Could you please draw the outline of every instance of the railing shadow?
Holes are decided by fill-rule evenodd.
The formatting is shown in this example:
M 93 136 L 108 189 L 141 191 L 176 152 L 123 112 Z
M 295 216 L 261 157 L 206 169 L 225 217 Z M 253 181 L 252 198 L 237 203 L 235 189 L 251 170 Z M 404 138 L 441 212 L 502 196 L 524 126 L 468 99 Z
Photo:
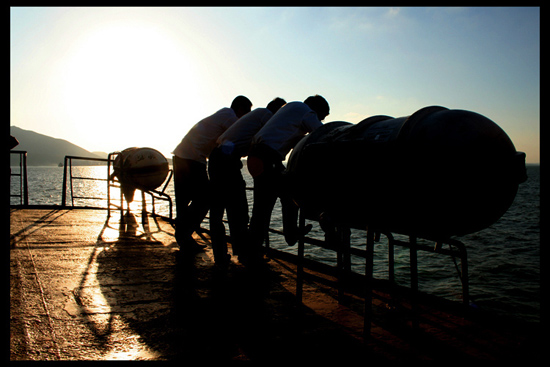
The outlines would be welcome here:
M 45 214 L 37 220 L 31 221 L 29 225 L 21 229 L 15 233 L 10 233 L 10 248 L 15 248 L 18 243 L 24 243 L 26 238 L 32 235 L 33 233 L 42 228 L 52 224 L 56 220 L 67 213 L 69 211 L 65 210 L 53 209 Z M 10 213 L 20 209 L 14 208 L 10 209 Z

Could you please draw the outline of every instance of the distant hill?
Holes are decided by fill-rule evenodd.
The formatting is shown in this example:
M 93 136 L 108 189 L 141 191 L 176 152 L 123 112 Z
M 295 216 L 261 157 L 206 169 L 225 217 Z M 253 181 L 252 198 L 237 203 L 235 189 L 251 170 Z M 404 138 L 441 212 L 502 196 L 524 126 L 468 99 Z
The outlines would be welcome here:
M 106 154 L 97 152 L 93 153 L 86 150 L 65 140 L 58 139 L 31 131 L 22 129 L 15 126 L 10 126 L 10 135 L 14 136 L 20 143 L 13 150 L 22 150 L 27 151 L 27 165 L 32 166 L 58 166 L 59 163 L 63 163 L 66 155 L 85 157 L 102 158 L 106 157 Z M 10 158 L 10 165 L 18 165 L 19 158 L 16 156 Z M 77 161 L 77 165 L 86 165 L 85 161 Z M 91 164 L 98 164 L 98 161 Z

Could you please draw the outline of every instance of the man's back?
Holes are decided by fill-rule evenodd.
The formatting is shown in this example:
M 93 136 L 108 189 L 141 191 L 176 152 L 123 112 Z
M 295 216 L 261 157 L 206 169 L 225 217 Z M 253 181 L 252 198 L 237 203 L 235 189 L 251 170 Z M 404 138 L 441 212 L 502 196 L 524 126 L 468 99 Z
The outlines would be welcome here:
M 218 138 L 218 143 L 222 148 L 226 154 L 237 154 L 240 156 L 245 156 L 249 149 L 254 136 L 267 122 L 273 115 L 271 111 L 267 108 L 257 108 L 239 119 Z
M 233 109 L 225 107 L 221 109 L 212 115 L 205 118 L 193 126 L 172 153 L 180 158 L 194 160 L 206 164 L 206 159 L 214 148 L 218 137 L 223 133 L 238 119 Z
M 281 155 L 283 159 L 303 136 L 322 125 L 315 112 L 309 106 L 302 102 L 289 102 L 278 110 L 260 131 L 254 136 L 253 143 L 262 143 L 277 151 Z

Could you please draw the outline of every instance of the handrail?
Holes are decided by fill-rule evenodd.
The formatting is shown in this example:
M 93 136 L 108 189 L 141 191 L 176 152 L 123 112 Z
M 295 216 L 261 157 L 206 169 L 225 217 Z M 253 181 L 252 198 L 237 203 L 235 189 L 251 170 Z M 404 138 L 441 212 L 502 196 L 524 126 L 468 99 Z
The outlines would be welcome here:
M 102 158 L 75 156 L 65 156 L 62 195 L 62 200 L 61 207 L 67 207 L 67 181 L 70 180 L 69 182 L 71 193 L 71 206 L 74 206 L 74 199 L 105 200 L 107 201 L 108 216 L 112 205 L 122 210 L 123 204 L 122 191 L 121 194 L 121 206 L 111 203 L 111 187 L 120 188 L 119 182 L 111 174 L 111 168 L 114 161 L 113 157 L 119 154 L 118 152 L 108 154 L 108 158 Z M 107 177 L 105 178 L 86 177 L 74 176 L 72 172 L 72 160 L 82 160 L 99 162 L 103 162 L 107 163 Z M 73 189 L 73 180 L 88 180 L 103 181 L 107 182 L 107 197 L 103 198 L 83 196 L 75 196 Z M 169 205 L 169 218 L 172 219 L 173 212 L 172 205 L 172 201 L 169 195 L 164 192 L 167 187 L 172 176 L 172 170 L 168 170 L 170 174 L 162 190 L 163 191 L 151 190 L 141 191 L 150 195 L 152 202 L 152 214 L 156 216 L 154 199 L 168 201 Z M 142 208 L 146 209 L 145 200 L 143 196 L 143 201 Z
M 101 200 L 104 198 L 88 197 L 80 197 L 74 195 L 73 186 L 73 179 L 90 180 L 106 181 L 106 179 L 95 178 L 91 177 L 80 177 L 72 175 L 72 160 L 84 160 L 102 162 L 108 162 L 108 159 L 100 158 L 89 157 L 75 156 L 65 156 L 64 161 L 64 172 L 63 176 L 62 197 L 62 201 L 61 206 L 66 208 L 67 186 L 67 168 L 69 168 L 70 181 L 71 195 L 71 206 L 75 207 L 74 206 L 74 200 L 75 198 L 95 200 Z
M 28 206 L 28 188 L 27 165 L 27 151 L 17 150 L 10 150 L 10 154 L 19 154 L 19 173 L 13 173 L 11 170 L 11 161 L 10 164 L 10 197 L 20 197 L 20 205 Z M 11 176 L 19 176 L 19 194 L 15 195 L 11 193 Z

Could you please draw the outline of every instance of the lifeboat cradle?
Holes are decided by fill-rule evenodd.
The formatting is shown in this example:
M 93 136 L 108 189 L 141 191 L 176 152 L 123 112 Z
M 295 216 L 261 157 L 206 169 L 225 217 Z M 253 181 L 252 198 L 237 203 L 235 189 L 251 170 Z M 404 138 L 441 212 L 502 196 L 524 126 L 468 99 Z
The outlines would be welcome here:
M 365 339 L 369 337 L 373 318 L 373 290 L 374 278 L 373 269 L 375 243 L 380 242 L 382 234 L 387 238 L 388 250 L 388 275 L 390 285 L 395 286 L 395 265 L 394 252 L 395 246 L 407 247 L 410 251 L 410 290 L 412 325 L 414 329 L 418 329 L 418 304 L 417 300 L 419 291 L 418 284 L 418 251 L 425 251 L 452 257 L 456 269 L 462 286 L 462 303 L 465 310 L 469 308 L 469 289 L 467 251 L 464 243 L 456 239 L 448 238 L 435 241 L 435 246 L 430 246 L 419 243 L 420 236 L 408 235 L 408 241 L 398 240 L 391 232 L 378 229 L 371 226 L 362 227 L 334 221 L 328 225 L 331 229 L 326 232 L 325 241 L 317 240 L 301 235 L 298 241 L 298 253 L 296 291 L 297 301 L 302 302 L 303 292 L 305 243 L 318 246 L 335 251 L 337 256 L 336 271 L 339 303 L 346 304 L 346 298 L 345 291 L 352 275 L 351 266 L 351 254 L 365 258 L 364 301 L 364 326 L 363 331 Z M 350 237 L 351 229 L 366 230 L 365 250 L 350 246 Z M 301 207 L 299 217 L 299 227 L 300 233 L 305 233 L 306 219 L 312 221 L 319 221 L 319 219 L 309 215 Z M 460 267 L 457 263 L 456 258 L 460 258 Z M 320 223 L 327 231 L 327 225 Z M 448 244 L 448 248 L 443 247 Z

